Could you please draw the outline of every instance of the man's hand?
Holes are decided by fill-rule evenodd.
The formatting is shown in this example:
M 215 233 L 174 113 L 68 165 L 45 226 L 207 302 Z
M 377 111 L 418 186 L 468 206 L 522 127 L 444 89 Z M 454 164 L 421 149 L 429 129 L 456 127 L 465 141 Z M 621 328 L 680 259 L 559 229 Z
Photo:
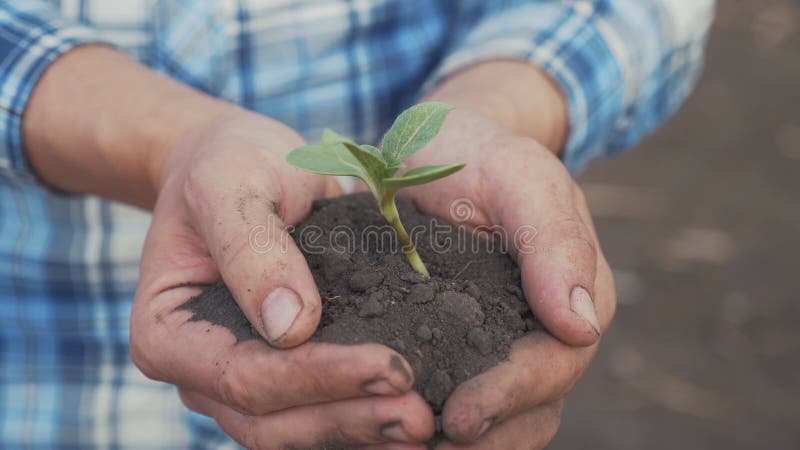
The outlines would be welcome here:
M 303 219 L 315 198 L 339 192 L 335 180 L 290 168 L 285 163 L 285 153 L 304 142 L 294 132 L 279 124 L 255 114 L 240 112 L 180 139 L 163 169 L 165 176 L 142 257 L 140 282 L 132 311 L 131 352 L 135 362 L 148 376 L 177 385 L 186 405 L 216 419 L 227 433 L 249 448 L 268 449 L 292 446 L 304 448 L 323 443 L 366 444 L 421 441 L 432 433 L 432 415 L 420 396 L 409 392 L 413 376 L 407 363 L 396 352 L 379 345 L 345 346 L 311 343 L 287 350 L 275 350 L 260 340 L 236 343 L 230 331 L 204 323 L 187 323 L 188 313 L 175 308 L 199 290 L 193 287 L 223 279 L 251 324 L 274 347 L 296 347 L 312 335 L 320 319 L 321 305 L 317 288 L 303 256 L 283 227 Z M 258 243 L 252 241 L 254 229 L 258 231 Z
M 268 449 L 373 444 L 412 449 L 433 434 L 433 414 L 420 396 L 410 391 L 414 379 L 409 364 L 394 351 L 379 345 L 344 346 L 306 343 L 318 324 L 321 307 L 319 295 L 304 258 L 283 228 L 305 217 L 314 199 L 339 192 L 335 180 L 294 169 L 285 163 L 285 154 L 303 141 L 297 134 L 280 123 L 205 96 L 155 74 L 108 48 L 86 47 L 74 51 L 55 62 L 37 86 L 24 121 L 29 158 L 42 180 L 62 190 L 97 194 L 154 209 L 152 222 L 143 251 L 140 278 L 132 312 L 130 349 L 134 362 L 149 377 L 177 385 L 186 406 L 215 418 L 226 432 L 249 449 Z M 202 322 L 188 322 L 190 314 L 175 308 L 200 291 L 199 287 L 223 279 L 251 324 L 271 345 L 258 339 L 238 343 L 229 330 Z M 257 234 L 256 250 L 251 245 L 254 230 Z
M 553 436 L 558 427 L 562 400 L 578 380 L 595 353 L 600 334 L 609 326 L 615 307 L 615 296 L 611 271 L 600 249 L 586 204 L 580 190 L 553 153 L 530 138 L 512 133 L 487 118 L 457 109 L 451 113 L 429 152 L 419 152 L 426 164 L 444 161 L 467 160 L 467 167 L 459 173 L 418 190 L 411 188 L 409 194 L 421 210 L 449 219 L 450 205 L 467 198 L 474 207 L 471 219 L 461 224 L 470 227 L 500 225 L 509 237 L 510 249 L 521 269 L 524 292 L 534 313 L 552 335 L 537 332 L 516 342 L 509 361 L 459 386 L 443 408 L 443 428 L 453 442 L 474 444 L 465 448 L 498 449 L 521 449 L 542 448 Z M 531 225 L 536 231 L 532 240 L 514 239 L 519 230 L 529 230 Z M 451 444 L 442 444 L 441 449 L 454 448 Z
M 524 450 L 543 448 L 553 437 L 558 427 L 563 399 L 581 376 L 595 353 L 600 336 L 609 326 L 614 314 L 616 300 L 611 270 L 600 249 L 587 206 L 582 193 L 553 151 L 539 142 L 558 150 L 563 142 L 566 130 L 564 105 L 552 104 L 559 96 L 546 81 L 536 70 L 519 63 L 499 62 L 477 67 L 457 76 L 430 97 L 458 105 L 428 149 L 413 156 L 411 166 L 466 160 L 467 167 L 457 174 L 420 189 L 412 188 L 406 192 L 421 210 L 452 221 L 450 205 L 468 199 L 473 207 L 470 217 L 461 226 L 502 226 L 508 237 L 512 254 L 521 269 L 524 292 L 533 311 L 551 334 L 535 333 L 515 342 L 509 361 L 459 386 L 444 405 L 442 426 L 450 441 L 440 445 L 440 449 L 460 448 Z M 501 91 L 520 84 L 501 79 L 516 72 L 533 83 L 528 90 L 535 98 L 496 96 L 485 102 L 480 87 L 487 79 Z M 520 101 L 529 120 L 521 120 L 519 114 L 494 114 L 496 105 L 512 105 Z

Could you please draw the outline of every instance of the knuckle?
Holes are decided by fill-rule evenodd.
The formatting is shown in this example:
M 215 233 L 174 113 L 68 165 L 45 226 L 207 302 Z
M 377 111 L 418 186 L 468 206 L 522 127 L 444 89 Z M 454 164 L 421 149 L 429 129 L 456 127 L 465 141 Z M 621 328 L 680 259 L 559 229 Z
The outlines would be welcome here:
M 559 235 L 562 241 L 567 243 L 570 252 L 590 259 L 594 262 L 597 257 L 597 249 L 596 245 L 583 221 L 576 217 L 572 216 L 562 216 L 555 220 L 551 228 Z
M 565 369 L 567 376 L 566 380 L 567 382 L 562 385 L 562 389 L 560 390 L 555 398 L 562 399 L 573 389 L 588 367 L 588 360 L 584 358 L 571 358 L 565 363 Z
M 267 412 L 263 407 L 259 407 L 258 403 L 249 388 L 248 381 L 243 370 L 240 369 L 238 365 L 224 365 L 216 379 L 215 389 L 222 402 L 247 415 L 259 415 Z
M 287 381 L 291 391 L 306 396 L 314 395 L 321 400 L 333 400 L 336 380 L 331 375 L 337 371 L 333 360 L 328 361 L 320 352 L 320 347 L 313 345 L 306 345 L 304 352 L 286 353 L 280 364 L 283 369 L 284 377 Z
M 222 247 L 222 253 L 216 262 L 219 269 L 222 273 L 236 273 L 237 265 L 242 260 L 247 261 L 247 257 L 250 252 L 255 252 L 266 253 L 264 250 L 270 242 L 261 243 L 257 243 L 241 235 L 232 236 Z
M 272 446 L 266 443 L 257 425 L 257 421 L 253 418 L 246 418 L 239 438 L 240 443 L 246 448 L 252 450 L 271 450 L 281 448 L 292 448 L 282 446 L 280 447 Z
M 588 359 L 583 357 L 578 357 L 573 355 L 567 356 L 560 354 L 561 349 L 555 349 L 550 355 L 548 363 L 543 366 L 547 373 L 559 374 L 558 379 L 552 379 L 547 383 L 542 386 L 540 393 L 535 400 L 538 404 L 561 400 L 573 389 L 588 366 Z
M 305 389 L 306 392 L 313 392 L 317 393 L 320 397 L 326 400 L 333 400 L 333 395 L 330 394 L 331 390 L 326 382 L 327 378 L 325 374 L 317 372 L 312 374 L 308 379 L 308 384 Z
M 157 381 L 164 381 L 160 373 L 147 357 L 143 351 L 131 341 L 130 350 L 130 356 L 135 366 L 148 378 Z
M 326 434 L 326 438 L 323 440 L 323 444 L 318 446 L 323 449 L 325 444 L 332 446 L 343 446 L 350 442 L 354 442 L 354 439 L 351 439 L 349 435 L 357 430 L 347 430 L 336 420 L 331 426 L 329 430 Z
M 190 209 L 196 210 L 202 207 L 205 196 L 204 191 L 205 191 L 206 181 L 211 173 L 205 159 L 195 163 L 187 170 L 183 183 L 183 195 Z
M 131 359 L 134 364 L 147 378 L 158 381 L 166 381 L 162 373 L 158 368 L 159 364 L 154 361 L 148 349 L 153 348 L 147 342 L 146 332 L 142 330 L 138 330 L 138 332 L 130 332 L 129 352 Z
M 203 414 L 202 408 L 199 407 L 199 406 L 191 394 L 183 389 L 178 389 L 179 398 L 184 406 L 188 409 L 195 412 Z

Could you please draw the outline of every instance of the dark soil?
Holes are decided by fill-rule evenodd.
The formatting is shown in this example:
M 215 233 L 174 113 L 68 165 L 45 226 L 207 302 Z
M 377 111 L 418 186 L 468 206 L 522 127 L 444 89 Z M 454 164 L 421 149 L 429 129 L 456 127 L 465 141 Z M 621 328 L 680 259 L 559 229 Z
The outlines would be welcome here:
M 507 359 L 511 343 L 528 331 L 540 328 L 522 295 L 519 270 L 503 249 L 501 242 L 480 237 L 431 217 L 419 214 L 410 202 L 399 199 L 398 206 L 403 220 L 431 274 L 428 280 L 412 270 L 388 227 L 384 223 L 372 198 L 367 194 L 357 194 L 314 203 L 312 214 L 291 233 L 307 258 L 323 300 L 322 321 L 312 340 L 348 344 L 375 342 L 387 345 L 403 355 L 414 369 L 416 390 L 421 393 L 437 413 L 456 386 Z M 261 338 L 250 326 L 225 286 L 218 283 L 180 307 L 194 312 L 191 320 L 209 322 L 229 328 L 238 340 Z

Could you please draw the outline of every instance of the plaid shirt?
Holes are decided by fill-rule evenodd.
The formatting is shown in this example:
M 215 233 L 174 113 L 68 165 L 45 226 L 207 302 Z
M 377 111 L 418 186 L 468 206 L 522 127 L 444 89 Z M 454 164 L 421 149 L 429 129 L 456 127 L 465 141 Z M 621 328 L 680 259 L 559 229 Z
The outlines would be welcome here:
M 129 311 L 137 280 L 139 253 L 150 218 L 145 212 L 90 196 L 68 196 L 45 189 L 30 172 L 21 140 L 21 119 L 32 89 L 46 67 L 61 54 L 85 42 L 111 43 L 154 69 L 205 92 L 280 120 L 312 139 L 327 125 L 362 142 L 376 141 L 391 119 L 432 85 L 469 64 L 497 58 L 520 58 L 542 67 L 558 82 L 568 98 L 571 130 L 563 161 L 574 172 L 592 159 L 630 147 L 677 109 L 698 78 L 705 39 L 713 13 L 713 0 L 531 0 L 527 1 L 369 0 L 173 0 L 20 0 L 0 2 L 0 440 L 1 448 L 217 448 L 231 444 L 210 420 L 185 412 L 171 387 L 145 379 L 129 361 L 127 348 Z

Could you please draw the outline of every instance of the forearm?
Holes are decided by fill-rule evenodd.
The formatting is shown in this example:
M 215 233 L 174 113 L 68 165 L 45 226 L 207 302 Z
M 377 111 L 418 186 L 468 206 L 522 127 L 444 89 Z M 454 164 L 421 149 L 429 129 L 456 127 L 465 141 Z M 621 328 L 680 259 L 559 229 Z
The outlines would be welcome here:
M 187 129 L 200 127 L 237 109 L 233 106 L 207 96 L 145 68 L 118 51 L 103 46 L 84 46 L 71 51 L 53 63 L 36 85 L 23 118 L 23 137 L 28 160 L 39 178 L 53 187 L 67 192 L 94 194 L 149 208 L 155 200 L 160 182 L 163 162 L 178 137 Z
M 533 138 L 557 154 L 562 151 L 568 130 L 568 118 L 566 101 L 556 84 L 543 72 L 525 61 L 503 60 L 495 60 L 474 65 L 452 76 L 435 88 L 425 99 L 447 102 L 485 115 L 502 124 L 514 132 Z

